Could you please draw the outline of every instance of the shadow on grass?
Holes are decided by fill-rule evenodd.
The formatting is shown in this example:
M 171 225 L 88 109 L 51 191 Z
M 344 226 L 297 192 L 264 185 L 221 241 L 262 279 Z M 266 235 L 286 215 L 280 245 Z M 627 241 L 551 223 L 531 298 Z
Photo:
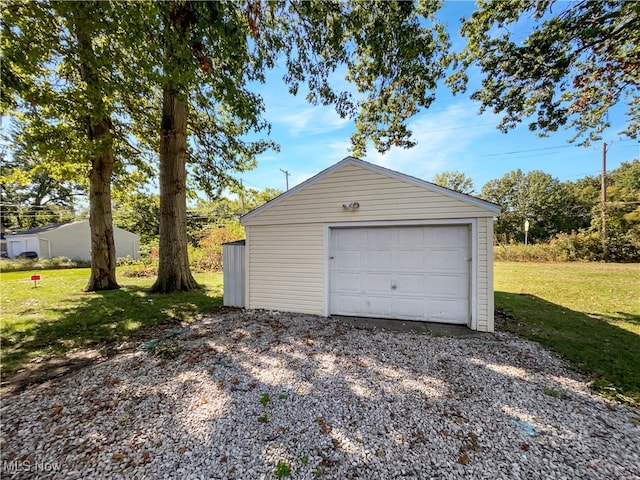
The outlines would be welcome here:
M 640 336 L 611 322 L 625 321 L 637 325 L 640 319 L 635 315 L 620 313 L 620 317 L 595 317 L 554 304 L 536 296 L 501 292 L 495 292 L 495 303 L 498 314 L 497 327 L 537 342 L 559 354 L 571 363 L 573 367 L 593 377 L 592 387 L 605 395 L 639 405 L 640 403 Z
M 191 292 L 171 294 L 150 294 L 146 288 L 134 286 L 125 286 L 118 290 L 96 292 L 80 297 L 72 306 L 54 310 L 57 320 L 45 322 L 34 322 L 29 328 L 18 331 L 7 331 L 2 340 L 2 355 L 3 377 L 25 367 L 34 357 L 50 356 L 54 357 L 79 348 L 112 349 L 120 343 L 153 334 L 153 327 L 168 328 L 192 320 L 198 315 L 218 312 L 222 304 L 222 297 L 218 291 L 200 290 Z M 31 365 L 27 370 L 34 376 L 38 366 Z
M 608 316 L 593 314 L 596 316 L 600 316 L 600 317 L 613 322 L 622 321 L 627 322 L 636 326 L 640 326 L 640 315 L 631 314 L 623 312 L 615 312 L 615 316 Z

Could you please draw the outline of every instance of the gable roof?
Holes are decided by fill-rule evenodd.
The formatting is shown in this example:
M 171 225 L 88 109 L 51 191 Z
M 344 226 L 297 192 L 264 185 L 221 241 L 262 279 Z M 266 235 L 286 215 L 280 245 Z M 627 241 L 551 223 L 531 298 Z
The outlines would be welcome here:
M 11 235 L 32 235 L 41 233 L 57 229 L 63 226 L 70 224 L 74 222 L 61 222 L 38 227 L 33 228 L 17 232 L 11 233 Z
M 353 165 L 388 176 L 415 186 L 485 209 L 496 214 L 500 214 L 500 206 L 473 196 L 461 193 L 409 175 L 405 174 L 370 163 L 354 157 L 348 156 L 339 162 L 331 166 L 268 202 L 246 214 L 241 217 L 241 222 L 249 219 L 259 214 L 298 192 L 319 181 L 331 174 L 347 165 Z
M 22 231 L 12 233 L 7 235 L 15 236 L 26 235 L 36 235 L 40 234 L 75 225 L 88 224 L 90 220 L 78 220 L 80 221 L 60 222 L 38 227 Z M 125 232 L 129 234 L 139 236 L 134 233 L 115 226 L 114 225 L 113 229 Z

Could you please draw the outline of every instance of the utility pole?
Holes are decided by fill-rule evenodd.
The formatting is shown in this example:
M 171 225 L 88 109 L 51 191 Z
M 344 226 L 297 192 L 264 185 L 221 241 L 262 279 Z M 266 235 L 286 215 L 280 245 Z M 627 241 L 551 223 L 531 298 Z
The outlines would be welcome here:
M 603 255 L 603 259 L 607 261 L 608 253 L 607 223 L 606 216 L 606 203 L 607 199 L 606 188 L 606 163 L 607 145 L 606 141 L 603 145 L 602 156 L 601 190 L 601 238 Z
M 290 175 L 290 173 L 286 170 L 281 169 L 279 170 L 285 174 L 286 182 L 286 189 L 288 192 L 289 186 L 289 184 L 288 179 Z
M 240 181 L 240 185 L 241 191 L 240 189 L 241 207 L 241 215 L 244 215 L 245 213 L 245 201 L 244 192 L 245 194 L 243 183 L 241 178 Z

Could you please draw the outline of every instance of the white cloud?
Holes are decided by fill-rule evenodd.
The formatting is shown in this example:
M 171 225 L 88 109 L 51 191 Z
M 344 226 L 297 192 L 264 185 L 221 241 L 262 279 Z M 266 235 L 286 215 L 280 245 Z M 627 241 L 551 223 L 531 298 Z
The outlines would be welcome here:
M 469 157 L 468 147 L 476 140 L 491 131 L 495 131 L 495 119 L 493 123 L 488 115 L 478 116 L 476 106 L 468 102 L 461 102 L 442 111 L 422 113 L 409 124 L 409 128 L 412 132 L 417 145 L 410 149 L 395 148 L 384 154 L 378 153 L 371 144 L 365 160 L 379 165 L 424 179 L 429 180 L 438 172 L 453 170 L 464 164 Z
M 327 133 L 341 129 L 351 123 L 350 119 L 340 117 L 332 107 L 322 106 L 308 106 L 301 109 L 299 105 L 292 104 L 290 105 L 273 108 L 268 109 L 268 116 L 269 120 L 286 128 L 290 136 L 295 137 L 310 135 L 318 135 Z

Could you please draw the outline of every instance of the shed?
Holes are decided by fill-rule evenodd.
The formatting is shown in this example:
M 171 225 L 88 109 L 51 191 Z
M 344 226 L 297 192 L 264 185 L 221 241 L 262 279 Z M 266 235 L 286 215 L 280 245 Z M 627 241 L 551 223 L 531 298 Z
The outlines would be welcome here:
M 350 156 L 240 218 L 246 232 L 245 263 L 245 306 L 252 309 L 270 309 L 330 316 L 352 316 L 424 321 L 466 325 L 473 330 L 493 332 L 493 219 L 499 212 L 499 206 Z
M 236 241 L 223 243 L 223 306 L 244 307 L 245 295 L 245 279 L 244 275 L 245 271 L 245 240 L 240 240 Z
M 58 223 L 6 235 L 8 256 L 15 259 L 21 252 L 34 251 L 41 258 L 67 257 L 72 259 L 91 260 L 91 237 L 89 220 L 73 222 Z M 140 239 L 139 235 L 127 231 L 118 227 L 113 227 L 116 257 L 129 257 L 139 260 Z

